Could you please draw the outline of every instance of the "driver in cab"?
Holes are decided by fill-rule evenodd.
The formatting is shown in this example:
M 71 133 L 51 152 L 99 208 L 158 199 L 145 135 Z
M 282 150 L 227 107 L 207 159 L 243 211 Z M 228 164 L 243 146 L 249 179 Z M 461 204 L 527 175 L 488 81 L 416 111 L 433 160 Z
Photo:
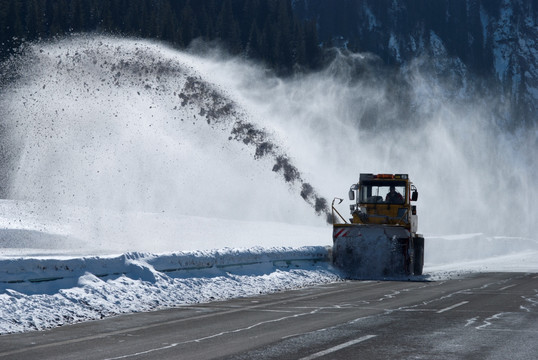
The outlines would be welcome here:
M 403 196 L 395 190 L 395 186 L 391 184 L 389 193 L 387 193 L 385 200 L 386 203 L 399 204 L 403 204 L 404 202 Z

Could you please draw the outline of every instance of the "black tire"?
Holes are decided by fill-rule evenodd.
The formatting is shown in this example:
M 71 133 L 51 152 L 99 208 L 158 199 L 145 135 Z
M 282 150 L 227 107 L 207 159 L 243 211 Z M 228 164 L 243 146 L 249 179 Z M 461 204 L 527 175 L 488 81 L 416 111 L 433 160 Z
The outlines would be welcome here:
M 423 271 L 424 259 L 424 238 L 420 237 L 415 237 L 417 238 L 414 238 L 414 270 L 414 275 L 422 275 Z

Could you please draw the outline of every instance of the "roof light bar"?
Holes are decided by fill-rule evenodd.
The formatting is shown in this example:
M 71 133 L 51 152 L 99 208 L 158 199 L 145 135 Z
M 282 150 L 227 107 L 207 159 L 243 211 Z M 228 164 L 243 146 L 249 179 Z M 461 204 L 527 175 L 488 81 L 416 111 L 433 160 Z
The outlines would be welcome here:
M 377 174 L 379 175 L 375 175 L 374 178 L 383 179 L 393 179 L 394 177 L 394 175 L 390 174 Z

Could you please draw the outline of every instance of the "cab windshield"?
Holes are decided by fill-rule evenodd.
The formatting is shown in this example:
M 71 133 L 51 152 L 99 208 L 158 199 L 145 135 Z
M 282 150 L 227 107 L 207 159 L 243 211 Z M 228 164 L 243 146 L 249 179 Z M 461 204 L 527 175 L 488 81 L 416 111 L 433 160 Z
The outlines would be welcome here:
M 361 185 L 359 197 L 359 202 L 369 204 L 404 204 L 406 197 L 406 189 L 405 182 L 397 182 L 393 181 L 389 182 L 381 182 L 378 181 L 374 182 L 366 182 Z

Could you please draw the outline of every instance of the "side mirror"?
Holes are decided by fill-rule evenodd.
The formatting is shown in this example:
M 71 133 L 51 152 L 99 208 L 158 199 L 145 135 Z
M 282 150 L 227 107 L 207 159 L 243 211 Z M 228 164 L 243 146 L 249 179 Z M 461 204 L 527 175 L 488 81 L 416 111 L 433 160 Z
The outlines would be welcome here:
M 351 200 L 355 200 L 355 191 L 359 189 L 359 188 L 358 184 L 354 184 L 350 187 L 349 194 L 349 199 Z
M 418 193 L 416 190 L 412 192 L 412 195 L 411 200 L 413 201 L 417 201 L 418 197 Z

